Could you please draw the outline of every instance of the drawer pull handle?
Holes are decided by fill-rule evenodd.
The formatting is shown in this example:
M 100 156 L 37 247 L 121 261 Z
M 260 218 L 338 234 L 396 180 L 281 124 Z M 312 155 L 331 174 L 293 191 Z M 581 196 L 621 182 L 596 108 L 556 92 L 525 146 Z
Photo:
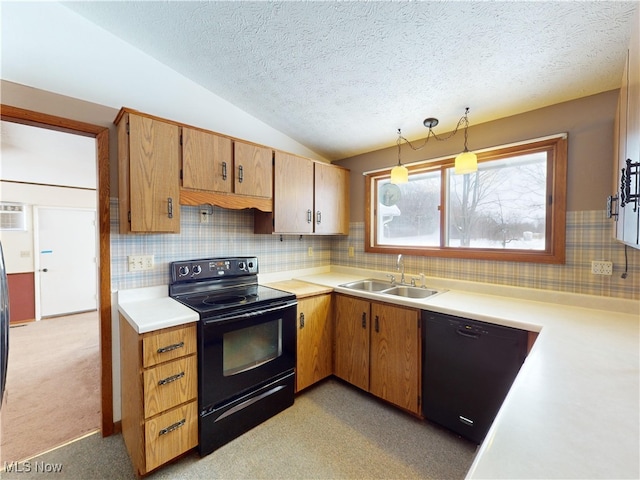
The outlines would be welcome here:
M 180 343 L 170 345 L 165 347 L 158 348 L 157 353 L 159 354 L 164 353 L 180 348 L 184 347 L 184 342 L 178 342 Z
M 160 429 L 159 436 L 161 436 L 167 434 L 185 425 L 187 419 L 183 419 L 171 425 L 161 430 Z
M 185 372 L 181 372 L 181 373 L 173 375 L 164 379 L 159 380 L 158 383 L 159 386 L 168 384 L 173 382 L 185 376 Z
M 173 217 L 173 199 L 170 197 L 168 197 L 168 208 L 167 215 L 168 213 L 168 218 L 172 219 Z
M 222 162 L 222 176 L 223 180 L 226 180 L 227 178 L 227 164 L 226 162 Z
M 301 312 L 299 316 L 300 328 L 300 329 L 304 328 L 305 324 L 305 317 L 303 312 Z

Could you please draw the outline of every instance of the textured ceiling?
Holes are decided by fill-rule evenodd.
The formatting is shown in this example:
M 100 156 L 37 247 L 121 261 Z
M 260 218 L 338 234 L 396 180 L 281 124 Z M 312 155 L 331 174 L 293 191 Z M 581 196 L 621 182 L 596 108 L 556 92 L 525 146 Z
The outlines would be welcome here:
M 619 88 L 629 38 L 631 14 L 638 1 L 544 2 L 425 1 L 421 2 L 265 2 L 141 1 L 99 2 L 63 2 L 69 8 L 328 159 L 339 159 L 394 144 L 398 127 L 408 139 L 421 138 L 427 134 L 421 120 L 432 115 L 441 121 L 435 132 L 451 131 L 468 105 L 470 125 L 613 89 Z

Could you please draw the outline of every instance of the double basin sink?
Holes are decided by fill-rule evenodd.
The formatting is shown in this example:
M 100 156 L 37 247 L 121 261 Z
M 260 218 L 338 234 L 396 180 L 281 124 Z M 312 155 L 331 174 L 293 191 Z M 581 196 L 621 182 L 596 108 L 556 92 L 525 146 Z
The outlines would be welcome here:
M 339 285 L 342 287 L 355 290 L 401 297 L 416 299 L 423 299 L 439 293 L 438 291 L 427 288 L 407 285 L 395 285 L 381 280 L 373 279 L 367 279 Z

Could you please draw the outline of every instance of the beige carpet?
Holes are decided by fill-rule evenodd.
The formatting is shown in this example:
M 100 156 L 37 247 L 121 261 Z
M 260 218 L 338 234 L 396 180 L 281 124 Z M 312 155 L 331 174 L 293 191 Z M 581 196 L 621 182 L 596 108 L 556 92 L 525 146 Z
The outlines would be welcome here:
M 203 458 L 193 452 L 147 476 L 145 480 L 206 479 L 360 479 L 462 479 L 471 465 L 477 446 L 438 426 L 417 419 L 383 403 L 355 388 L 335 379 L 329 379 L 297 396 L 293 406 Z M 95 434 L 33 459 L 27 464 L 2 473 L 3 480 L 47 480 L 136 479 L 120 434 L 105 438 Z M 57 473 L 44 473 L 47 467 Z
M 44 452 L 100 428 L 100 373 L 98 312 L 91 312 L 39 321 L 10 328 L 9 337 L 10 342 L 6 394 L 0 414 L 0 461 L 3 465 L 7 462 L 19 461 Z

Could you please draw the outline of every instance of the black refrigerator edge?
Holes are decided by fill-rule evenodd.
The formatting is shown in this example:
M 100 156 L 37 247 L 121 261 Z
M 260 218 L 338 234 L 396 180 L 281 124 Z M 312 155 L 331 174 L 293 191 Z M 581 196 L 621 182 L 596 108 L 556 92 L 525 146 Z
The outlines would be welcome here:
M 2 406 L 6 382 L 8 363 L 9 335 L 9 296 L 5 266 L 2 248 L 2 244 L 0 241 L 0 409 Z

